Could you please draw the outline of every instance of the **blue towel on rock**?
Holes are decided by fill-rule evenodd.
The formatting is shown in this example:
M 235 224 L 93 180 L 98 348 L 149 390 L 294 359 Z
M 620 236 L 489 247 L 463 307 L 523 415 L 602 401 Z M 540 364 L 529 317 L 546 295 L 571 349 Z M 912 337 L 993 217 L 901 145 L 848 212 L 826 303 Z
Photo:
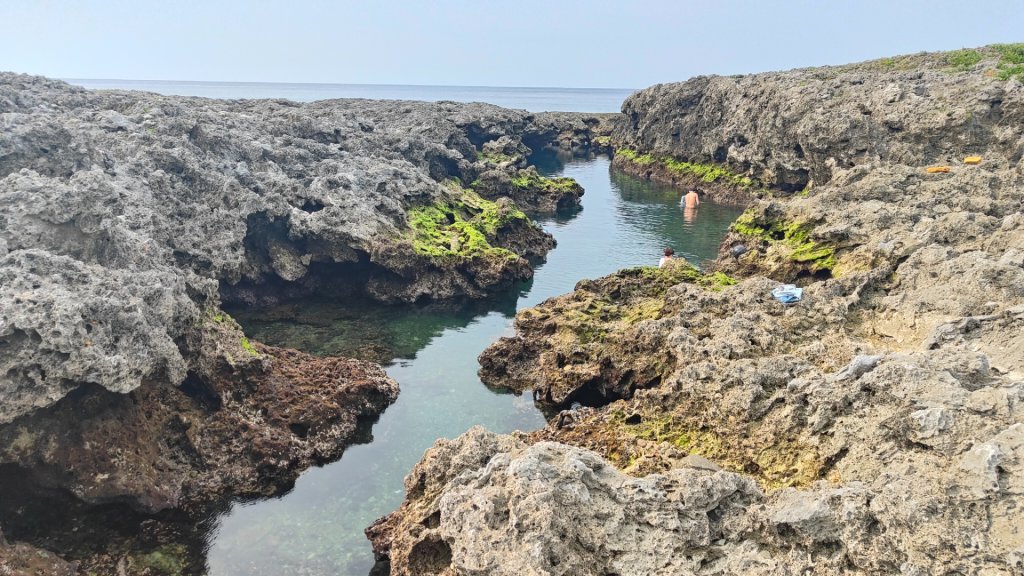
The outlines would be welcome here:
M 772 295 L 779 301 L 785 304 L 799 302 L 802 298 L 803 289 L 791 284 L 784 284 L 772 290 Z

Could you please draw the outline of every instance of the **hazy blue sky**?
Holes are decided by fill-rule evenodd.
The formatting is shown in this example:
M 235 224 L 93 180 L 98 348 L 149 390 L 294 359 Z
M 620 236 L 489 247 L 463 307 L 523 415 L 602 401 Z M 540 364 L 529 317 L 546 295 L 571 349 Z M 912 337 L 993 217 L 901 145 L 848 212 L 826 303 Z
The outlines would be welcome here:
M 730 74 L 849 62 L 900 54 L 1024 40 L 1024 0 L 870 0 L 856 1 L 834 0 L 633 0 L 599 1 L 520 0 L 513 2 L 453 0 L 340 1 L 180 0 L 173 2 L 130 0 L 0 0 L 0 69 L 66 78 L 105 78 L 128 79 L 636 88 L 703 74 Z

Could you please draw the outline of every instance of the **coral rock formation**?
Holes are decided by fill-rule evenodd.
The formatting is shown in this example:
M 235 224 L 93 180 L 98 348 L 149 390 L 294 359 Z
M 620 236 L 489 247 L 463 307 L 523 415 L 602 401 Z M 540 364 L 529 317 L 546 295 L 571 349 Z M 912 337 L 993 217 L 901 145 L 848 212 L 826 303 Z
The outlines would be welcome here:
M 388 555 L 398 574 L 412 574 L 422 561 L 435 574 L 475 574 L 494 563 L 493 551 L 509 551 L 495 573 L 736 574 L 1016 574 L 1024 572 L 1024 310 L 1024 85 L 998 74 L 1000 48 L 985 48 L 971 70 L 955 70 L 946 54 L 930 54 L 849 66 L 729 78 L 704 78 L 650 88 L 631 97 L 613 139 L 645 162 L 714 163 L 768 191 L 734 225 L 713 271 L 738 283 L 712 281 L 714 274 L 694 275 L 657 290 L 635 280 L 639 270 L 580 283 L 574 292 L 517 314 L 517 333 L 482 354 L 482 375 L 500 386 L 540 389 L 539 399 L 560 406 L 574 399 L 590 405 L 566 410 L 546 428 L 529 435 L 485 438 L 479 431 L 435 447 L 407 479 L 407 503 L 370 531 L 379 554 Z M 617 561 L 643 544 L 630 539 L 639 533 L 662 546 L 626 567 Z M 779 282 L 803 285 L 803 300 L 787 306 L 771 296 Z M 646 513 L 642 528 L 616 533 L 608 519 L 630 523 L 637 512 Z M 538 520 L 518 505 L 525 499 L 542 511 L 551 501 L 565 502 Z M 690 486 L 713 473 L 719 480 L 690 493 Z M 641 480 L 629 481 L 607 470 L 608 464 Z M 960 162 L 969 153 L 985 158 L 978 166 Z M 630 486 L 650 485 L 638 503 Z M 928 173 L 929 165 L 951 165 L 948 173 Z M 424 475 L 443 461 L 436 480 Z M 731 497 L 721 494 L 719 487 L 737 486 Z M 579 448 L 591 449 L 602 457 L 582 456 Z M 479 519 L 469 527 L 459 516 Z

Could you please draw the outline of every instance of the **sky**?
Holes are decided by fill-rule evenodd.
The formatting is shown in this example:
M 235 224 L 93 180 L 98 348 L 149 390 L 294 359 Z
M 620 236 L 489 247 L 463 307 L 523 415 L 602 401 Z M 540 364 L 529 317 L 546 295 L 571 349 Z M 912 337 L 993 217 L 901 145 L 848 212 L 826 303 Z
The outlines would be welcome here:
M 288 0 L 182 0 L 162 2 L 141 0 L 0 0 L 0 69 L 59 78 L 496 86 L 636 88 L 708 74 L 734 74 L 853 62 L 908 53 L 1024 41 L 1024 0 L 849 0 L 620 0 L 616 1 L 520 0 L 513 2 L 478 0 Z

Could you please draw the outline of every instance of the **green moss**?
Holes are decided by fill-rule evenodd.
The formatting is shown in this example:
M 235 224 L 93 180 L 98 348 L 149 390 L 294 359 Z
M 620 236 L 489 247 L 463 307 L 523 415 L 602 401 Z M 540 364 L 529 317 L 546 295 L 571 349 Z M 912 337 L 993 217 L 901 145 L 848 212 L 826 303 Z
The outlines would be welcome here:
M 678 263 L 673 263 L 663 268 L 652 266 L 644 266 L 635 269 L 644 280 L 642 285 L 644 294 L 650 296 L 662 296 L 670 287 L 683 282 L 696 282 L 701 276 L 700 270 L 680 258 Z
M 660 443 L 665 442 L 687 452 L 713 458 L 722 454 L 722 440 L 712 432 L 689 429 L 670 415 L 666 415 L 660 417 L 650 418 L 645 418 L 637 425 L 626 425 L 623 420 L 620 424 L 627 433 L 634 437 Z
M 573 326 L 572 330 L 581 344 L 586 345 L 586 344 L 603 342 L 608 335 L 608 331 L 595 324 L 586 323 Z
M 770 243 L 781 242 L 792 249 L 789 258 L 794 261 L 810 264 L 812 270 L 830 270 L 836 265 L 835 252 L 833 247 L 815 242 L 809 238 L 812 227 L 806 223 L 780 221 L 762 222 L 757 219 L 756 212 L 752 210 L 747 210 L 732 224 L 732 230 L 742 235 L 762 240 Z
M 664 159 L 663 162 L 666 168 L 675 173 L 682 174 L 689 174 L 709 183 L 723 180 L 727 183 L 746 188 L 752 187 L 754 183 L 752 179 L 735 174 L 721 166 L 713 164 L 707 164 L 684 162 L 671 159 Z
M 759 445 L 752 450 L 750 446 L 743 446 L 743 439 L 732 436 L 738 433 L 746 435 L 752 433 L 751 429 L 737 429 L 725 434 L 707 429 L 695 421 L 667 413 L 654 415 L 645 414 L 642 420 L 635 424 L 627 424 L 624 412 L 611 412 L 611 425 L 628 436 L 658 443 L 667 443 L 687 453 L 701 455 L 730 470 L 754 475 L 764 487 L 772 489 L 790 486 L 805 486 L 820 478 L 823 470 L 822 462 L 814 450 L 795 441 L 780 441 L 767 445 Z M 620 465 L 627 469 L 635 464 L 643 457 L 642 449 L 619 459 Z
M 483 152 L 477 151 L 476 155 L 478 161 L 490 162 L 493 163 L 498 164 L 506 162 L 511 162 L 518 161 L 520 157 L 497 152 Z
M 712 274 L 706 275 L 701 278 L 700 283 L 705 286 L 715 289 L 720 289 L 737 284 L 737 280 L 720 271 L 717 271 Z
M 747 210 L 734 221 L 731 227 L 732 230 L 744 236 L 756 238 L 768 241 L 772 240 L 769 230 L 757 223 L 755 216 L 756 212 L 751 210 Z
M 640 154 L 631 148 L 621 148 L 614 153 L 621 156 L 638 165 L 645 166 L 657 163 L 673 174 L 692 176 L 708 183 L 721 181 L 736 186 L 746 188 L 754 187 L 755 183 L 752 179 L 733 173 L 721 165 L 687 162 L 668 157 L 655 157 L 649 154 Z
M 415 251 L 426 256 L 437 258 L 465 259 L 485 255 L 504 257 L 514 261 L 519 256 L 504 248 L 495 247 L 490 244 L 500 228 L 515 220 L 529 221 L 527 216 L 516 208 L 500 207 L 496 203 L 485 200 L 471 190 L 459 189 L 461 195 L 459 199 L 434 205 L 414 208 L 408 211 L 407 220 L 411 229 L 411 240 Z
M 555 193 L 571 192 L 580 185 L 574 179 L 567 177 L 557 177 L 553 178 L 543 177 L 536 173 L 533 169 L 520 171 L 518 175 L 512 178 L 511 183 L 516 187 L 523 190 L 540 190 Z
M 255 348 L 249 340 L 248 338 L 243 336 L 240 340 L 240 344 L 243 350 L 249 354 L 253 356 L 259 356 L 259 352 Z
M 806 242 L 796 246 L 790 256 L 791 259 L 798 262 L 809 262 L 814 263 L 816 269 L 831 269 L 835 266 L 836 262 L 833 248 L 811 242 Z
M 645 320 L 652 320 L 660 317 L 664 306 L 664 300 L 661 298 L 646 298 L 628 307 L 623 314 L 623 320 L 629 324 L 632 325 Z
M 148 570 L 152 573 L 169 576 L 183 575 L 188 567 L 184 559 L 186 552 L 183 545 L 166 545 L 150 553 L 133 556 L 135 566 L 144 570 Z
M 609 146 L 611 143 L 611 136 L 599 136 L 592 139 L 592 142 L 600 146 Z
M 983 59 L 983 55 L 980 51 L 973 49 L 963 49 L 949 52 L 945 56 L 946 63 L 957 71 L 969 71 Z
M 643 166 L 653 164 L 656 160 L 651 154 L 640 154 L 637 151 L 630 148 L 621 148 L 615 151 L 615 155 L 621 156 L 636 164 Z

